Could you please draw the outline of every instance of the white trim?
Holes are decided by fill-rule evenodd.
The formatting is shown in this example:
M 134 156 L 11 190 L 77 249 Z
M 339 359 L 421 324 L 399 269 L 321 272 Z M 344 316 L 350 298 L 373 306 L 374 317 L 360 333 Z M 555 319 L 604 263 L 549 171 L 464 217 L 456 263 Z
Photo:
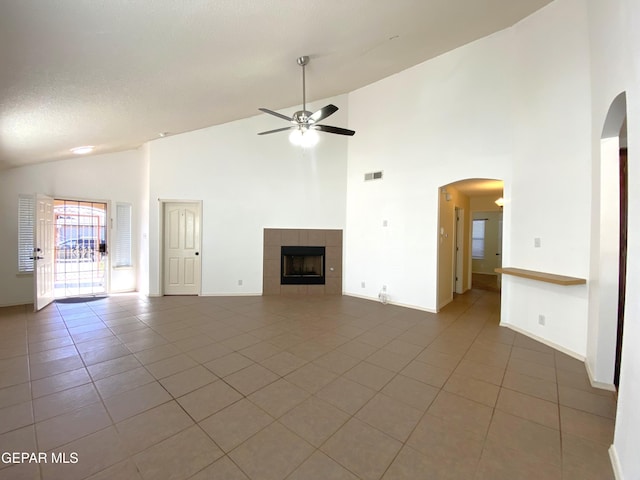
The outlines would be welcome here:
M 622 470 L 617 452 L 614 444 L 612 444 L 608 450 L 612 468 L 614 474 L 615 480 L 623 480 Z
M 578 360 L 585 363 L 586 358 L 579 354 L 548 340 L 533 334 L 519 327 L 509 324 L 500 321 L 500 326 L 506 327 L 528 337 L 533 339 L 550 347 L 561 352 Z
M 602 389 L 614 392 L 617 390 L 614 384 L 607 383 L 601 382 L 595 380 L 590 366 L 588 362 L 585 362 L 585 366 L 587 371 L 587 373 L 591 386 L 595 388 Z
M 262 292 L 235 292 L 231 293 L 202 293 L 198 296 L 207 297 L 222 297 L 229 296 L 238 297 L 245 296 L 250 297 L 259 296 L 263 296 Z M 277 297 L 277 295 L 265 295 L 265 297 Z
M 408 308 L 416 310 L 423 311 L 430 313 L 439 313 L 433 310 L 418 306 L 407 304 L 395 302 L 387 300 L 387 305 L 400 306 L 398 307 Z M 348 296 L 361 299 L 373 301 L 377 303 L 381 303 L 378 297 L 372 297 L 350 293 L 343 292 L 343 296 Z

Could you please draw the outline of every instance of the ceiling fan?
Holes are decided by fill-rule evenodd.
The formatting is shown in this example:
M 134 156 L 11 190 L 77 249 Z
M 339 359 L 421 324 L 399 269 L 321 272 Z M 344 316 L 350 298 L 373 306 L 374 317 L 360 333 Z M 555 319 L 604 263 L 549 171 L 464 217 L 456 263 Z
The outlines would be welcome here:
M 297 62 L 302 68 L 303 101 L 302 110 L 295 112 L 291 118 L 287 116 L 266 108 L 258 108 L 261 111 L 288 121 L 292 123 L 292 126 L 275 129 L 258 133 L 258 135 L 262 135 L 291 130 L 289 138 L 292 143 L 306 147 L 312 146 L 316 144 L 318 140 L 318 136 L 317 131 L 342 135 L 353 136 L 355 131 L 338 127 L 318 124 L 318 122 L 330 116 L 338 110 L 337 106 L 330 104 L 313 113 L 306 110 L 305 73 L 305 66 L 309 63 L 310 59 L 307 55 L 297 58 Z

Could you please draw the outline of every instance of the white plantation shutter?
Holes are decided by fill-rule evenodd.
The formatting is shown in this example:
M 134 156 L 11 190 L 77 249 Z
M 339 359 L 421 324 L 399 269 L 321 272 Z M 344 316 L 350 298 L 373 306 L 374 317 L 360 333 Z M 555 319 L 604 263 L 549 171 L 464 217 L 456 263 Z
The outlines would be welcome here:
M 32 195 L 18 195 L 18 271 L 21 273 L 29 273 L 33 272 L 34 262 L 32 258 L 34 246 L 34 228 L 35 206 L 35 197 Z
M 116 203 L 116 232 L 114 256 L 114 267 L 123 267 L 132 266 L 132 243 L 131 220 L 131 216 L 132 208 L 130 204 L 120 203 Z

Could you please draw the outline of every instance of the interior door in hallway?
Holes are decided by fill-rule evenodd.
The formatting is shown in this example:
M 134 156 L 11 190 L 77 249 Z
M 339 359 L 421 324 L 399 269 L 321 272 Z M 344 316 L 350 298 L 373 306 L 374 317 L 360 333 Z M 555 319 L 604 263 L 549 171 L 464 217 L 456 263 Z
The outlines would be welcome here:
M 164 240 L 163 244 L 164 290 L 164 295 L 196 295 L 200 294 L 201 276 L 200 238 L 201 220 L 201 206 L 199 202 L 165 202 L 164 207 Z
M 54 214 L 54 202 L 53 198 L 43 195 L 36 195 L 35 229 L 34 236 L 35 242 L 33 254 L 34 262 L 34 308 L 37 312 L 54 301 L 54 280 L 55 250 L 54 237 L 55 233 Z

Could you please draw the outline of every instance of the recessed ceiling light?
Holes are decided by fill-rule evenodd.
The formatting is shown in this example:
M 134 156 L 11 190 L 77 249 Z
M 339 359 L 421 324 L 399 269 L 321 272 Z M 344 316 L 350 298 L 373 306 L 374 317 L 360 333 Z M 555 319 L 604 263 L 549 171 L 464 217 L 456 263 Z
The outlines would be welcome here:
M 161 132 L 157 135 L 159 135 L 159 137 L 163 138 L 168 136 L 172 134 L 169 132 Z
M 81 147 L 77 147 L 70 149 L 71 152 L 75 154 L 80 155 L 90 153 L 94 150 L 95 146 L 79 146 Z

